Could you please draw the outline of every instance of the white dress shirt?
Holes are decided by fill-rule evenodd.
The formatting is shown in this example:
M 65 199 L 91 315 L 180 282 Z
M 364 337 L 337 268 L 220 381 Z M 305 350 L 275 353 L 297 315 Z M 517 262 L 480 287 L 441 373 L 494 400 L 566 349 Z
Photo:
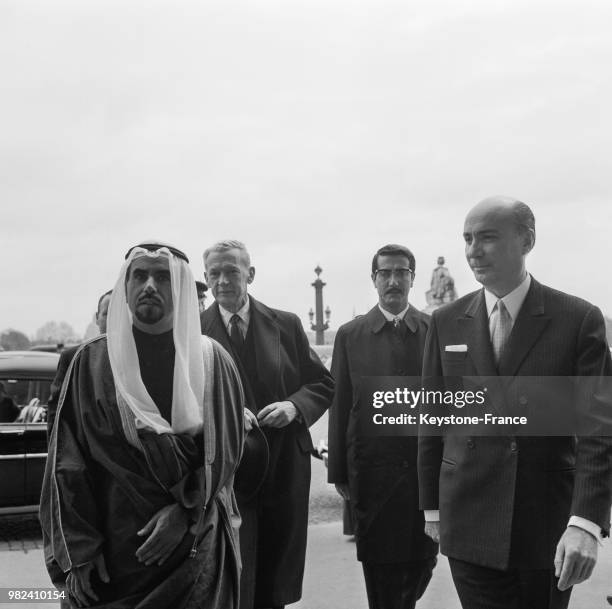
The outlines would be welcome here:
M 238 327 L 244 339 L 248 329 L 250 318 L 250 301 L 248 295 L 245 304 L 235 313 L 233 313 L 224 308 L 223 306 L 219 305 L 219 310 L 225 327 L 229 335 L 231 335 L 231 319 L 234 315 L 238 315 L 240 319 L 238 323 Z
M 378 306 L 383 315 L 387 321 L 395 322 L 396 319 L 401 321 L 404 317 L 408 310 L 410 305 L 408 304 L 400 313 L 396 314 L 391 313 L 383 308 L 379 302 Z
M 511 319 L 511 328 L 512 328 L 523 304 L 531 284 L 531 276 L 527 273 L 526 278 L 511 292 L 500 299 L 491 292 L 485 289 L 484 292 L 487 311 L 487 316 L 489 323 L 490 335 L 494 334 L 491 325 L 491 316 L 494 308 L 498 300 L 502 300 Z

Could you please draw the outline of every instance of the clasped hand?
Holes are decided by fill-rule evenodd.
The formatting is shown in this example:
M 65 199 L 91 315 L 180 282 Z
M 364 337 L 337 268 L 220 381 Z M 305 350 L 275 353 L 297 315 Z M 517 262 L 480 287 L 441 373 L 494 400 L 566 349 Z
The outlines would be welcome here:
M 283 401 L 281 402 L 275 402 L 266 406 L 258 413 L 257 417 L 261 426 L 276 428 L 283 428 L 293 421 L 297 415 L 297 410 L 294 404 L 290 401 Z
M 165 562 L 179 544 L 187 531 L 189 522 L 187 513 L 179 504 L 175 503 L 164 507 L 157 512 L 137 534 L 140 536 L 149 535 L 147 539 L 137 550 L 135 554 L 138 560 L 148 566 L 156 563 L 159 567 Z

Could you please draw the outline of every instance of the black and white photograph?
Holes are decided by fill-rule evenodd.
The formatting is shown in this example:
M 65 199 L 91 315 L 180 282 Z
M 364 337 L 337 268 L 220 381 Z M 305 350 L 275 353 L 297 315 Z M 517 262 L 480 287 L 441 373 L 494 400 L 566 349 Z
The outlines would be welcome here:
M 612 307 L 612 5 L 605 0 L 235 0 L 76 1 L 0 0 L 0 245 L 0 606 L 153 609 L 593 609 L 612 606 L 611 506 L 612 502 Z

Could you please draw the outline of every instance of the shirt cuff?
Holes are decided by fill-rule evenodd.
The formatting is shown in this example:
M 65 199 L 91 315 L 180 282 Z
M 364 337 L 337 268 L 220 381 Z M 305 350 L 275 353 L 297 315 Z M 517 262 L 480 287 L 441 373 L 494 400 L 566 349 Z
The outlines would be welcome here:
M 576 516 L 571 516 L 568 523 L 568 526 L 574 526 L 582 529 L 593 535 L 596 539 L 601 546 L 602 542 L 601 528 L 596 524 L 589 520 L 582 517 Z
M 439 522 L 440 520 L 440 515 L 439 510 L 424 510 L 424 517 L 426 522 Z

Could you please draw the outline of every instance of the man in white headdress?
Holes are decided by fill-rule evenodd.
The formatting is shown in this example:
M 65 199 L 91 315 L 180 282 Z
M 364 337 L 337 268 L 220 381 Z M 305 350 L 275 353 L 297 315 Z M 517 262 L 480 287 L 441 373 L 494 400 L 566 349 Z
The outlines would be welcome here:
M 238 521 L 232 488 L 233 476 L 242 451 L 244 396 L 237 371 L 229 355 L 213 340 L 201 336 L 196 288 L 185 254 L 172 246 L 148 242 L 130 249 L 111 297 L 106 334 L 81 346 L 71 363 L 62 391 L 51 437 L 40 508 L 47 566 L 54 582 L 67 593 L 71 606 L 102 606 L 112 608 L 187 608 L 230 609 L 237 606 L 239 571 L 237 536 Z

